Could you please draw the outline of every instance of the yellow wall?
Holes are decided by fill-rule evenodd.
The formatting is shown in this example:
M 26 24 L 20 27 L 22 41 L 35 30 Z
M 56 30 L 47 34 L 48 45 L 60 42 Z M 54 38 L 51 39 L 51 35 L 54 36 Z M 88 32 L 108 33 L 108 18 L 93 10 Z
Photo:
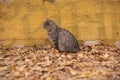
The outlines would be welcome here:
M 47 34 L 45 30 L 42 27 L 42 26 L 44 22 L 47 18 L 50 19 L 54 20 L 58 25 L 69 30 L 71 32 L 76 36 L 78 40 L 102 40 L 106 42 L 112 42 L 116 40 L 120 40 L 120 0 L 0 0 L 0 44 L 6 46 L 21 45 L 19 44 L 27 45 L 40 44 L 42 45 L 46 43 L 47 42 L 46 35 Z

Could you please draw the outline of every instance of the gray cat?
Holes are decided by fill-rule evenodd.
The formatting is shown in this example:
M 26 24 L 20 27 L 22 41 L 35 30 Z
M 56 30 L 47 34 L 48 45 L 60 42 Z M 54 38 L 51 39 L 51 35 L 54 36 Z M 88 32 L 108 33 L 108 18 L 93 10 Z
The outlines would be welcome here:
M 69 32 L 69 31 L 58 26 L 54 21 L 50 20 L 46 20 L 44 24 L 43 28 L 47 30 L 48 34 L 48 35 L 51 39 L 53 43 L 54 48 L 61 52 L 68 52 L 75 53 L 79 51 L 80 50 L 79 45 L 76 39 L 72 34 L 72 33 Z

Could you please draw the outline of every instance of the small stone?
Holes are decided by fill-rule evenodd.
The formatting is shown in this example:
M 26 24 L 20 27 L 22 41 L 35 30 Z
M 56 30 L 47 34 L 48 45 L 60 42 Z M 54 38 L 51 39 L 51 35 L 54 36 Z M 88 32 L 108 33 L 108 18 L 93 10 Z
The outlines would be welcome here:
M 117 41 L 113 44 L 117 47 L 120 48 L 120 41 Z
M 84 42 L 84 46 L 93 46 L 101 44 L 100 43 L 100 41 L 98 40 L 94 40 L 96 41 L 86 41 Z

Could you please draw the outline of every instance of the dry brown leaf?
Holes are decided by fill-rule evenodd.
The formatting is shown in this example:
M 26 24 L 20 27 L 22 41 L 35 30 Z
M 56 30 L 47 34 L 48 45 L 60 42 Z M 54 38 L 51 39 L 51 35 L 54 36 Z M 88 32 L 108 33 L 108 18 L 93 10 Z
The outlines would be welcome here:
M 98 46 L 90 46 L 92 47 L 83 46 L 79 52 L 74 54 L 68 53 L 60 53 L 56 50 L 52 48 L 52 49 L 49 47 L 36 47 L 38 46 L 30 47 L 12 48 L 0 48 L 0 80 L 43 80 L 98 80 L 96 79 L 101 80 L 120 80 L 120 75 L 119 77 L 120 71 L 120 49 L 115 48 L 117 47 L 111 46 L 100 45 Z

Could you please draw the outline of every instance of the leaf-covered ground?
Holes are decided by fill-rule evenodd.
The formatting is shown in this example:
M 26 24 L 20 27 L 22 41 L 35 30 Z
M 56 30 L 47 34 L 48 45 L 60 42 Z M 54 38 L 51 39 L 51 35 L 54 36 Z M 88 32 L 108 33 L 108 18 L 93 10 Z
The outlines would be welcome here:
M 120 49 L 115 48 L 117 47 L 111 46 L 100 45 L 98 46 L 94 46 L 90 47 L 86 46 L 81 46 L 81 51 L 80 51 L 77 53 L 60 53 L 56 50 L 52 49 L 50 49 L 48 45 L 48 47 L 41 47 L 37 46 L 31 47 L 25 47 L 7 48 L 0 48 L 0 80 L 120 80 Z

